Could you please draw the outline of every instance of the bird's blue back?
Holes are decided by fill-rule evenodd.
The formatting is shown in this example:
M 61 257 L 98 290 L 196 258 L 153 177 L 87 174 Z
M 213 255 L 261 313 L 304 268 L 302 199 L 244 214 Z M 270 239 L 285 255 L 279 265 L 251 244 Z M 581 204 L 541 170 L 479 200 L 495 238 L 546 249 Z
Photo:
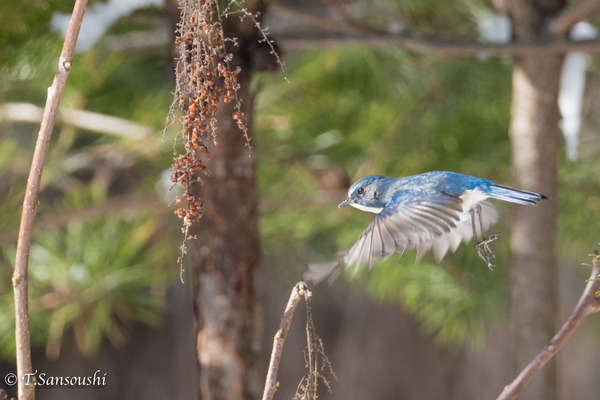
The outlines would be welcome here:
M 493 183 L 485 179 L 459 173 L 444 171 L 434 171 L 426 173 L 400 178 L 376 176 L 379 180 L 378 184 L 383 192 L 379 195 L 383 201 L 389 201 L 400 196 L 410 195 L 414 194 L 419 196 L 425 193 L 442 193 L 454 196 L 459 197 L 466 191 L 477 189 L 486 192 Z

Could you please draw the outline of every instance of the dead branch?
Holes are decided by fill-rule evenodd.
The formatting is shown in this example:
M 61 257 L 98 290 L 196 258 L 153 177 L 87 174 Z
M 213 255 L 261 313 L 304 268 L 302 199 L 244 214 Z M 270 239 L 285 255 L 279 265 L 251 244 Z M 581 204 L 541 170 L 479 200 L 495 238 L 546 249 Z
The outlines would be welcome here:
M 60 212 L 44 217 L 39 218 L 33 227 L 33 231 L 40 232 L 53 228 L 62 228 L 75 221 L 82 222 L 92 221 L 101 218 L 124 214 L 133 211 L 155 214 L 171 214 L 172 211 L 164 206 L 165 202 L 159 198 L 155 197 L 153 193 L 147 193 L 124 195 L 107 199 L 105 203 L 93 205 L 83 209 Z M 18 238 L 18 230 L 9 230 L 0 232 L 0 246 L 12 243 Z
M 313 400 L 317 399 L 318 382 L 322 382 L 328 391 L 332 392 L 330 381 L 323 373 L 327 373 L 337 380 L 337 376 L 333 370 L 329 357 L 326 355 L 323 343 L 316 331 L 312 316 L 312 310 L 310 297 L 306 297 L 305 300 L 307 317 L 306 326 L 307 347 L 305 352 L 306 364 L 308 371 L 299 384 L 293 400 Z M 319 364 L 320 360 L 323 363 Z
M 377 35 L 363 32 L 345 22 L 325 17 L 277 4 L 270 4 L 268 13 L 279 18 L 288 20 L 305 28 L 301 33 L 291 32 L 288 25 L 278 30 L 273 29 L 273 34 L 287 51 L 319 49 L 324 47 L 357 45 L 375 48 L 393 47 L 403 50 L 419 53 L 435 53 L 445 57 L 473 57 L 483 54 L 491 57 L 516 56 L 531 54 L 559 54 L 578 51 L 593 54 L 600 53 L 600 40 L 596 39 L 577 41 L 562 39 L 540 42 L 491 43 L 474 41 L 457 41 L 445 40 L 435 37 L 424 36 L 418 32 L 410 32 L 393 35 L 388 33 Z M 162 30 L 135 32 L 135 40 L 130 38 L 130 34 L 118 36 L 111 36 L 107 49 L 117 51 L 145 50 L 164 47 L 170 42 Z M 587 0 L 580 3 L 575 3 L 552 21 L 549 28 L 554 37 L 559 37 L 577 22 L 595 17 L 600 11 L 590 8 L 593 14 L 582 15 L 596 0 Z M 314 34 L 315 30 L 321 31 L 317 35 Z M 113 43 L 120 43 L 119 48 Z
M 282 44 L 289 50 L 300 50 L 321 48 L 337 46 L 344 47 L 355 45 L 376 48 L 387 48 L 394 47 L 398 49 L 418 53 L 434 53 L 442 57 L 475 57 L 479 55 L 484 55 L 492 57 L 511 56 L 517 56 L 529 54 L 541 55 L 558 54 L 577 51 L 593 54 L 600 53 L 600 40 L 596 39 L 579 41 L 561 40 L 556 40 L 545 42 L 513 42 L 505 44 L 501 43 L 491 43 L 468 41 L 453 41 L 431 38 L 421 38 L 399 35 L 374 36 L 370 35 L 322 35 L 318 37 L 294 38 L 279 37 Z
M 34 219 L 36 212 L 43 168 L 58 107 L 67 78 L 72 65 L 74 50 L 88 0 L 76 0 L 74 8 L 58 63 L 58 67 L 52 84 L 48 90 L 46 105 L 35 148 L 24 198 L 21 221 L 17 245 L 14 273 L 12 279 L 14 291 L 15 311 L 15 323 L 17 374 L 18 378 L 18 399 L 23 400 L 33 400 L 35 396 L 35 384 L 24 385 L 27 381 L 22 378 L 28 374 L 32 373 L 28 302 L 28 271 L 29 251 Z
M 540 55 L 559 54 L 575 51 L 590 53 L 600 53 L 600 40 L 595 39 L 591 40 L 573 41 L 558 38 L 563 31 L 567 33 L 571 26 L 578 22 L 598 15 L 600 11 L 596 4 L 599 0 L 583 0 L 570 7 L 563 13 L 556 17 L 550 26 L 550 30 L 557 38 L 551 41 L 513 42 L 509 43 L 490 43 L 474 41 L 450 41 L 435 37 L 424 36 L 418 32 L 406 32 L 402 34 L 391 34 L 380 32 L 376 34 L 372 30 L 369 34 L 345 21 L 340 21 L 299 10 L 279 5 L 270 6 L 270 13 L 298 22 L 308 27 L 321 30 L 327 33 L 320 33 L 317 37 L 309 30 L 304 37 L 296 35 L 291 37 L 283 32 L 275 32 L 284 47 L 289 50 L 299 50 L 338 46 L 360 45 L 375 48 L 385 48 L 394 47 L 402 50 L 420 53 L 433 53 L 445 57 L 474 57 L 480 55 L 486 55 L 492 57 L 529 55 L 533 54 Z
M 535 376 L 543 367 L 558 351 L 588 314 L 589 315 L 600 311 L 600 300 L 597 294 L 600 284 L 600 257 L 596 256 L 593 262 L 593 267 L 587 284 L 583 293 L 573 311 L 569 317 L 552 339 L 540 352 L 521 372 L 510 384 L 506 386 L 500 395 L 496 400 L 504 400 L 515 399 L 520 392 L 528 385 Z
M 271 357 L 263 394 L 262 400 L 272 400 L 278 386 L 277 378 L 277 374 L 286 337 L 290 327 L 294 311 L 301 298 L 309 299 L 312 296 L 305 282 L 299 282 L 294 286 L 281 320 L 280 326 L 275 335 Z
M 345 21 L 341 21 L 307 12 L 297 9 L 283 6 L 279 4 L 271 4 L 268 11 L 272 15 L 277 15 L 281 17 L 303 25 L 311 30 L 317 29 L 320 30 L 333 33 L 348 34 L 356 33 L 356 30 L 349 26 Z
M 108 115 L 82 110 L 78 110 L 67 108 L 63 108 L 58 113 L 57 117 L 62 123 L 93 132 L 110 135 L 121 136 L 133 139 L 145 139 L 151 137 L 154 133 L 154 129 L 125 119 Z M 34 104 L 24 103 L 5 103 L 0 106 L 0 121 L 4 120 L 16 122 L 40 123 L 44 116 L 44 110 Z

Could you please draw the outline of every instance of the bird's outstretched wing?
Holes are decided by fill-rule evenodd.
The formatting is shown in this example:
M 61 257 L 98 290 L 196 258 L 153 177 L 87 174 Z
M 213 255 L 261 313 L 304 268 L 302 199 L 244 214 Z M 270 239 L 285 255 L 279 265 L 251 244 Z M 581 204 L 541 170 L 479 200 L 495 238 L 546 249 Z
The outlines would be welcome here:
M 431 249 L 437 262 L 440 262 L 450 249 L 453 253 L 457 249 L 461 242 L 468 243 L 473 237 L 473 231 L 471 217 L 468 213 L 464 213 L 455 229 L 436 238 L 433 241 L 421 243 L 417 248 L 417 260 L 419 260 L 425 253 Z M 487 232 L 490 227 L 497 222 L 498 217 L 498 213 L 493 204 L 486 200 L 480 202 L 483 231 Z M 476 220 L 477 228 L 479 230 L 479 222 Z
M 371 266 L 380 259 L 386 258 L 395 252 L 402 253 L 415 247 L 419 249 L 424 246 L 430 248 L 436 239 L 452 233 L 460 223 L 463 214 L 462 199 L 441 193 L 433 195 L 429 192 L 427 196 L 402 196 L 390 201 L 361 235 L 351 248 L 342 257 L 343 263 L 348 267 L 354 266 L 355 271 L 365 265 Z

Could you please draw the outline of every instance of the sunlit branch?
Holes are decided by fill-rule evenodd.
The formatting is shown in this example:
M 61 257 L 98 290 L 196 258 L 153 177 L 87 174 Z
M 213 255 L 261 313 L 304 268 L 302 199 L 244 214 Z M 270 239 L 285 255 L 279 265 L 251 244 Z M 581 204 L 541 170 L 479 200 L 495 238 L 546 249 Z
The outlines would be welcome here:
M 155 132 L 153 128 L 121 118 L 89 111 L 66 108 L 62 108 L 58 113 L 57 118 L 62 123 L 76 127 L 76 128 L 98 133 L 126 137 L 133 139 L 144 139 L 152 136 Z M 43 120 L 44 114 L 44 110 L 36 105 L 28 103 L 5 103 L 0 106 L 0 121 L 4 120 L 15 122 L 39 123 Z
M 30 243 L 34 220 L 37 208 L 42 172 L 58 107 L 67 78 L 72 65 L 74 50 L 88 0 L 77 0 L 74 8 L 58 63 L 58 68 L 52 84 L 48 89 L 47 100 L 34 152 L 24 198 L 21 221 L 17 245 L 14 273 L 12 279 L 14 291 L 15 309 L 15 323 L 17 374 L 18 378 L 18 399 L 23 400 L 32 400 L 35 396 L 35 385 L 26 385 L 24 377 L 32 372 L 29 324 L 28 293 L 28 267 Z
M 298 282 L 294 287 L 292 291 L 286 307 L 283 314 L 279 328 L 275 334 L 271 357 L 265 384 L 262 400 L 272 400 L 278 385 L 277 378 L 277 374 L 285 341 L 290 327 L 295 309 L 298 304 L 303 297 L 308 298 L 311 294 L 305 282 Z
M 588 282 L 580 299 L 569 317 L 552 339 L 509 385 L 505 386 L 504 390 L 496 400 L 504 400 L 515 399 L 520 392 L 528 385 L 535 376 L 544 366 L 559 350 L 576 329 L 586 316 L 600 311 L 600 302 L 597 292 L 600 286 L 600 258 L 596 256 L 593 263 L 593 267 Z

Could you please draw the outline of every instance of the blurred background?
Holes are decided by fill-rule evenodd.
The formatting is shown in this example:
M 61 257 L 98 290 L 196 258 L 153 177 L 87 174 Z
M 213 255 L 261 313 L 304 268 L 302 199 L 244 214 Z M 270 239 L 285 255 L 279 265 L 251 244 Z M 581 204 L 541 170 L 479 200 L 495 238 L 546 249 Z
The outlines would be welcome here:
M 136 399 L 197 398 L 198 382 L 192 279 L 179 280 L 180 223 L 169 204 L 178 193 L 169 180 L 177 125 L 162 132 L 174 96 L 173 29 L 178 17 L 176 4 L 155 0 L 109 0 L 89 3 L 49 151 L 30 256 L 30 306 L 34 369 L 56 376 L 106 374 L 106 387 L 38 388 L 40 398 Z M 353 209 L 336 209 L 351 182 L 368 174 L 402 176 L 440 169 L 479 176 L 512 186 L 509 136 L 513 59 L 484 54 L 466 57 L 399 49 L 395 46 L 347 40 L 340 45 L 334 31 L 351 19 L 366 33 L 370 29 L 394 33 L 416 29 L 424 35 L 483 43 L 508 41 L 511 24 L 486 1 L 278 1 L 270 3 L 262 22 L 280 47 L 285 73 L 253 73 L 254 113 L 253 155 L 257 162 L 261 264 L 254 277 L 262 348 L 256 369 L 265 376 L 272 340 L 291 289 L 312 262 L 331 260 L 357 238 L 373 217 Z M 417 264 L 413 252 L 389 259 L 371 270 L 312 287 L 314 322 L 337 377 L 320 399 L 479 399 L 496 397 L 518 371 L 510 356 L 510 207 L 499 203 L 500 221 L 494 229 L 505 235 L 494 243 L 497 267 L 491 273 L 470 245 L 463 245 L 437 266 L 430 254 Z M 23 193 L 48 87 L 52 81 L 73 2 L 63 0 L 4 2 L 0 7 L 0 351 L 2 375 L 15 370 L 14 320 L 11 278 Z M 599 150 L 600 66 L 597 57 L 578 53 L 566 59 L 561 92 L 562 129 L 566 137 L 559 148 L 557 249 L 559 324 L 566 318 L 579 297 L 590 270 L 585 267 L 600 238 L 600 175 Z M 591 316 L 558 355 L 558 398 L 595 399 L 600 388 L 595 372 L 600 368 L 599 320 Z M 292 398 L 304 373 L 304 308 L 299 306 L 284 352 L 276 398 Z M 580 25 L 581 38 L 595 38 L 594 25 Z

